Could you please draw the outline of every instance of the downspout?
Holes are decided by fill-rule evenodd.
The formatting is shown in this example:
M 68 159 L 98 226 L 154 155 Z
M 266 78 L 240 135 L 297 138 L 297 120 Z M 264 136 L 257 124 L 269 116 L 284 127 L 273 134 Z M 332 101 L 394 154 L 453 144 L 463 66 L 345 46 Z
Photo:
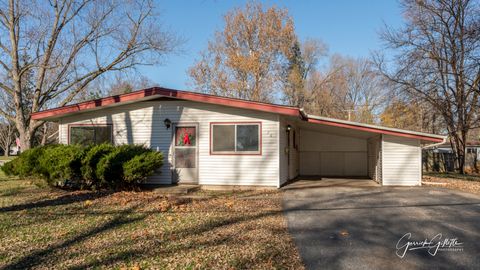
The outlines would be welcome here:
M 437 143 L 428 145 L 423 147 L 422 148 L 422 149 L 426 149 L 436 147 L 440 145 L 445 144 L 447 142 L 448 136 L 445 136 L 442 141 L 442 142 Z
M 308 119 L 308 116 L 304 109 L 305 108 L 299 108 L 300 116 L 301 119 L 305 121 L 309 120 Z
M 437 143 L 425 146 L 426 147 L 422 147 L 422 149 L 426 149 L 433 148 L 446 143 L 447 141 L 448 136 L 444 136 L 444 137 L 442 141 L 442 142 Z M 422 184 L 423 178 L 423 158 L 422 156 L 421 167 L 421 181 L 420 185 L 422 185 L 421 182 Z M 422 154 L 423 156 L 423 153 Z

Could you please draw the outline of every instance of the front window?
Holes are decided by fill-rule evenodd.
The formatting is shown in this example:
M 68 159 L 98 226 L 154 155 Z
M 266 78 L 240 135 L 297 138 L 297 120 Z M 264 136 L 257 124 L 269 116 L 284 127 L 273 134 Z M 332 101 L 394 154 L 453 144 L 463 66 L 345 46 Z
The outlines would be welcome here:
M 261 154 L 261 123 L 215 123 L 211 125 L 211 154 Z
M 112 125 L 106 125 L 104 126 L 70 126 L 70 135 L 69 144 L 78 144 L 86 146 L 91 144 L 112 143 Z

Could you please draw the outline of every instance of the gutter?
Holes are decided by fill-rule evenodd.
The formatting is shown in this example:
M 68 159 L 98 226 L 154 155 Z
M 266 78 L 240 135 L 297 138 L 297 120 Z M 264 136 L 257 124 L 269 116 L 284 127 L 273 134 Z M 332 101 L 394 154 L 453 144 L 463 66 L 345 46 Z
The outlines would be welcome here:
M 433 148 L 446 143 L 448 138 L 448 136 L 444 136 L 443 140 L 442 141 L 442 142 L 432 144 L 424 146 L 423 148 L 422 146 L 422 149 L 426 149 Z
M 306 121 L 307 119 L 308 121 L 308 115 L 305 111 L 304 108 L 299 108 L 300 116 L 301 119 Z

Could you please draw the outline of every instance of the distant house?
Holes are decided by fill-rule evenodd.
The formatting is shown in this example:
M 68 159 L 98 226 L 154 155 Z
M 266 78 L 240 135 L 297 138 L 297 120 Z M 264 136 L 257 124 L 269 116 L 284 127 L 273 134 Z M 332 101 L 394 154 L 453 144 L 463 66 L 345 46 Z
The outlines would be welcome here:
M 452 146 L 449 142 L 434 147 L 425 149 L 423 155 L 423 167 L 425 171 L 447 172 L 451 172 L 455 171 L 455 167 L 454 152 Z M 479 162 L 480 150 L 480 141 L 468 141 L 466 149 L 466 161 L 465 168 L 467 171 L 478 172 L 480 169 L 478 162 Z
M 20 151 L 20 148 L 16 145 L 12 145 L 9 150 L 9 155 L 18 155 Z
M 480 154 L 480 142 L 469 141 L 471 142 L 467 142 L 466 153 L 471 154 Z M 441 153 L 453 153 L 453 150 L 451 144 L 447 142 L 447 143 L 442 144 L 432 149 L 434 152 Z
M 55 121 L 59 122 L 59 142 L 67 144 L 85 144 L 107 142 L 115 144 L 144 144 L 165 154 L 165 163 L 159 174 L 149 178 L 149 183 L 161 184 L 182 183 L 192 183 L 204 185 L 247 185 L 280 187 L 290 180 L 300 177 L 367 177 L 385 185 L 420 185 L 422 172 L 421 161 L 421 145 L 443 142 L 444 136 L 364 124 L 311 115 L 298 108 L 161 88 L 151 88 L 126 94 L 99 99 L 34 113 L 31 118 L 38 120 Z

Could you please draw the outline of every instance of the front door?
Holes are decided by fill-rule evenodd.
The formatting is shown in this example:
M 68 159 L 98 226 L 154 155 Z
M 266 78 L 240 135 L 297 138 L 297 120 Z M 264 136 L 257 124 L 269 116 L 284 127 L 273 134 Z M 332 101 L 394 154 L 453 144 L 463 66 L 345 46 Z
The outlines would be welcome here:
M 173 153 L 173 178 L 176 183 L 198 183 L 198 153 L 197 155 L 198 147 L 197 135 L 198 125 L 196 124 L 183 124 L 179 123 L 179 124 L 174 125 L 173 132 Z

